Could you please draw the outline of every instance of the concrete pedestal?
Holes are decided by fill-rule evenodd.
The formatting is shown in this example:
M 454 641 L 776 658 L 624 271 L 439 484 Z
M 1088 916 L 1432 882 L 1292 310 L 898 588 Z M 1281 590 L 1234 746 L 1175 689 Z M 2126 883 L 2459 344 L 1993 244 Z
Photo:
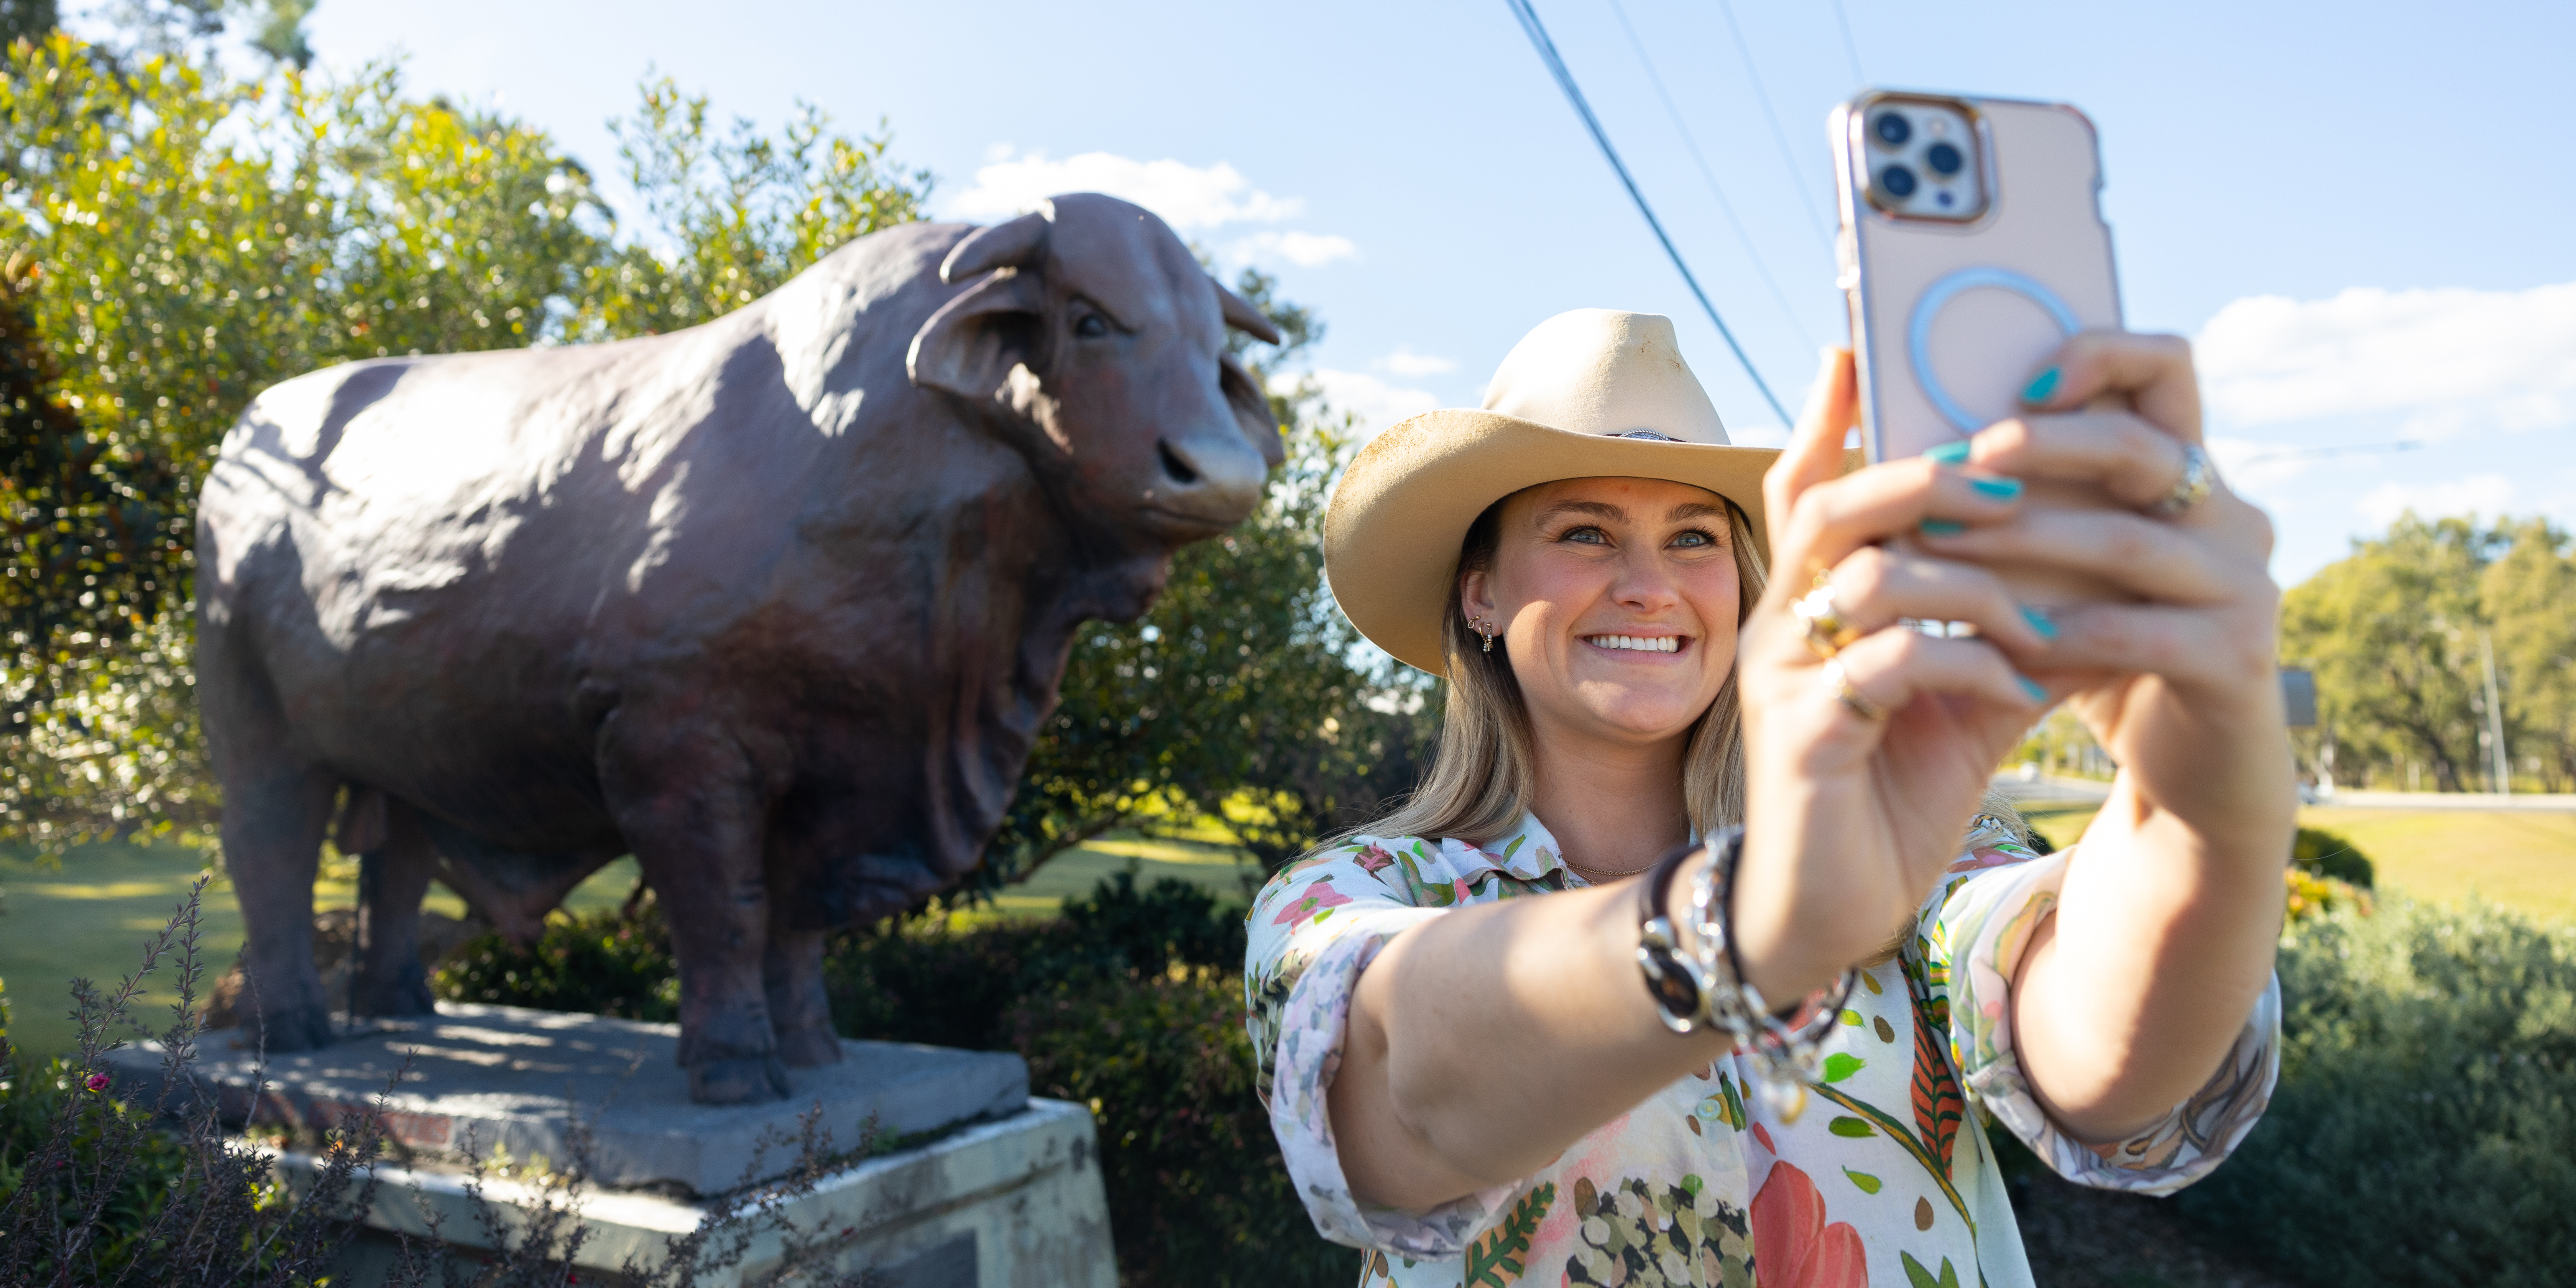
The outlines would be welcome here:
M 1092 1120 L 1082 1105 L 1032 1098 L 1019 1114 L 974 1126 L 914 1150 L 870 1160 L 820 1181 L 814 1193 L 781 1207 L 776 1216 L 805 1231 L 824 1231 L 836 1270 L 874 1269 L 894 1288 L 1115 1288 L 1117 1280 Z M 710 1204 L 639 1192 L 589 1194 L 576 1209 L 588 1236 L 574 1261 L 588 1281 L 613 1283 L 621 1266 L 656 1262 L 671 1239 L 698 1228 Z M 469 1250 L 490 1246 L 462 1175 L 381 1166 L 374 1201 L 364 1220 L 372 1230 L 428 1237 L 433 1215 L 450 1245 Z M 756 1282 L 778 1263 L 784 1241 L 776 1232 L 762 1232 L 738 1264 L 698 1280 L 706 1288 Z M 483 1202 L 514 1232 L 525 1227 L 528 1213 L 550 1200 L 538 1188 L 510 1181 L 486 1181 Z M 394 1259 L 393 1243 L 381 1236 L 358 1247 L 340 1281 L 357 1287 L 378 1284 Z M 311 1177 L 317 1165 L 309 1155 L 287 1153 L 277 1163 L 291 1183 Z
M 573 1161 L 570 1133 L 577 1116 L 590 1128 L 588 1175 L 601 1186 L 672 1186 L 693 1195 L 717 1194 L 783 1174 L 794 1165 L 799 1117 L 819 1105 L 836 1150 L 857 1149 L 871 1121 L 878 1139 L 909 1137 L 1019 1110 L 1028 1096 L 1026 1065 L 1017 1055 L 890 1043 L 844 1041 L 841 1064 L 790 1071 L 790 1098 L 756 1106 L 705 1106 L 689 1100 L 685 1075 L 674 1061 L 678 1027 L 512 1007 L 442 1003 L 434 1018 L 358 1021 L 329 1049 L 269 1055 L 264 1085 L 257 1083 L 258 1055 L 229 1030 L 205 1033 L 192 1074 L 219 1097 L 228 1120 L 296 1129 L 325 1129 L 351 1113 L 377 1115 L 399 1155 L 432 1159 L 458 1157 L 469 1142 L 486 1159 L 500 1150 L 521 1163 L 541 1157 L 559 1169 Z M 147 1042 L 109 1056 L 117 1081 L 149 1096 L 161 1076 L 161 1052 Z

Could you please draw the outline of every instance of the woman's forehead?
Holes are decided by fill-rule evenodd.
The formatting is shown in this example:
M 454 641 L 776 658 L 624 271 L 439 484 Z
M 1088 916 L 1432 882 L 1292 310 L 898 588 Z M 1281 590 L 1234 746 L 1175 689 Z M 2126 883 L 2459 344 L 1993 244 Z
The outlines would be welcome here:
M 1618 476 L 1607 476 L 1559 480 L 1530 487 L 1514 494 L 1506 503 L 1506 512 L 1531 513 L 1573 505 L 1610 506 L 1632 521 L 1655 521 L 1680 512 L 1686 517 L 1724 511 L 1724 500 L 1719 494 L 1696 486 L 1667 480 Z

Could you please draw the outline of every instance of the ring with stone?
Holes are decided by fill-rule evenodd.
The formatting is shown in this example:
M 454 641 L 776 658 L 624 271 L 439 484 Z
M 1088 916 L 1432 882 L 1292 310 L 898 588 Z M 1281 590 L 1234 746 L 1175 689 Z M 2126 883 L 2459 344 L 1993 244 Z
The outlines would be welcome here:
M 1820 585 L 1792 604 L 1792 611 L 1806 623 L 1804 640 L 1807 646 L 1819 659 L 1831 662 L 1841 650 L 1863 636 L 1864 632 L 1852 626 L 1838 613 L 1834 602 L 1835 588 L 1828 582 Z
M 1824 678 L 1842 704 L 1858 717 L 1873 723 L 1884 722 L 1890 715 L 1890 709 L 1868 697 L 1851 684 L 1845 669 L 1838 660 L 1828 660 L 1823 669 Z
M 2154 512 L 2167 517 L 2179 516 L 2201 505 L 2213 491 L 2216 479 L 2214 467 L 2206 452 L 2197 444 L 2183 442 L 2183 470 L 2170 492 L 2156 503 Z

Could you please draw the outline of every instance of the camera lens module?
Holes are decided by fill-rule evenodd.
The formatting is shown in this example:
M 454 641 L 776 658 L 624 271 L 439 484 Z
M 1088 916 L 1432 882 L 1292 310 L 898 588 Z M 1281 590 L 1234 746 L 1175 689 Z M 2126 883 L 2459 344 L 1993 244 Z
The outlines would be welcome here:
M 1926 149 L 1923 155 L 1924 162 L 1935 174 L 1945 177 L 1957 174 L 1964 166 L 1964 157 L 1957 147 L 1948 142 L 1935 143 Z
M 1890 165 L 1880 172 L 1879 185 L 1884 192 L 1899 200 L 1910 198 L 1918 189 L 1918 178 L 1910 168 L 1902 165 Z
M 1889 147 L 1901 147 L 1909 141 L 1913 132 L 1910 122 L 1900 112 L 1888 111 L 1880 114 L 1871 122 L 1871 129 L 1880 142 Z

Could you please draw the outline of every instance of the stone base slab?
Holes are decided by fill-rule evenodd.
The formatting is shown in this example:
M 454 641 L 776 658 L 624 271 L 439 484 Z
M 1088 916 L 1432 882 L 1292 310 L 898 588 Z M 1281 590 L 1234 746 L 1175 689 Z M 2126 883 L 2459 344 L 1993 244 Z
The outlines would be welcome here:
M 1030 1098 L 1021 1113 L 971 1127 L 911 1151 L 875 1158 L 823 1179 L 812 1194 L 784 1206 L 778 1214 L 801 1229 L 831 1231 L 835 1269 L 847 1273 L 873 1268 L 898 1288 L 1116 1288 L 1117 1279 L 1093 1122 L 1084 1106 Z M 622 1266 L 653 1264 L 673 1238 L 696 1229 L 710 1211 L 706 1202 L 631 1192 L 588 1194 L 575 1210 L 588 1235 L 574 1262 L 592 1281 L 614 1281 Z M 468 1250 L 491 1247 L 463 1175 L 380 1165 L 366 1225 L 377 1231 L 428 1238 L 432 1215 L 451 1246 Z M 542 1188 L 513 1180 L 486 1180 L 482 1199 L 512 1233 L 525 1229 L 528 1212 L 550 1201 Z M 697 1281 L 708 1288 L 758 1282 L 777 1265 L 784 1244 L 775 1232 L 757 1234 L 740 1264 Z M 381 1237 L 361 1245 L 336 1282 L 372 1288 L 392 1265 L 394 1244 Z M 280 1153 L 276 1166 L 292 1185 L 307 1183 L 319 1166 L 310 1154 Z
M 590 1126 L 588 1175 L 606 1187 L 676 1186 L 693 1195 L 718 1194 L 783 1174 L 796 1163 L 799 1117 L 819 1104 L 836 1149 L 858 1148 L 871 1117 L 880 1138 L 908 1137 L 1019 1110 L 1029 1096 L 1026 1065 L 1016 1054 L 843 1040 L 840 1064 L 790 1072 L 791 1097 L 757 1106 L 707 1106 L 690 1101 L 685 1074 L 674 1061 L 679 1027 L 513 1007 L 441 1002 L 434 1018 L 357 1021 L 331 1048 L 268 1056 L 265 1087 L 256 1084 L 258 1055 L 229 1030 L 203 1034 L 193 1076 L 217 1095 L 231 1122 L 325 1129 L 351 1113 L 378 1116 L 398 1153 L 434 1159 L 458 1157 L 469 1143 L 487 1159 L 500 1149 L 522 1164 L 541 1157 L 559 1168 L 571 1161 L 574 1114 Z M 108 1057 L 117 1079 L 145 1091 L 162 1077 L 161 1051 L 149 1042 L 121 1049 Z

